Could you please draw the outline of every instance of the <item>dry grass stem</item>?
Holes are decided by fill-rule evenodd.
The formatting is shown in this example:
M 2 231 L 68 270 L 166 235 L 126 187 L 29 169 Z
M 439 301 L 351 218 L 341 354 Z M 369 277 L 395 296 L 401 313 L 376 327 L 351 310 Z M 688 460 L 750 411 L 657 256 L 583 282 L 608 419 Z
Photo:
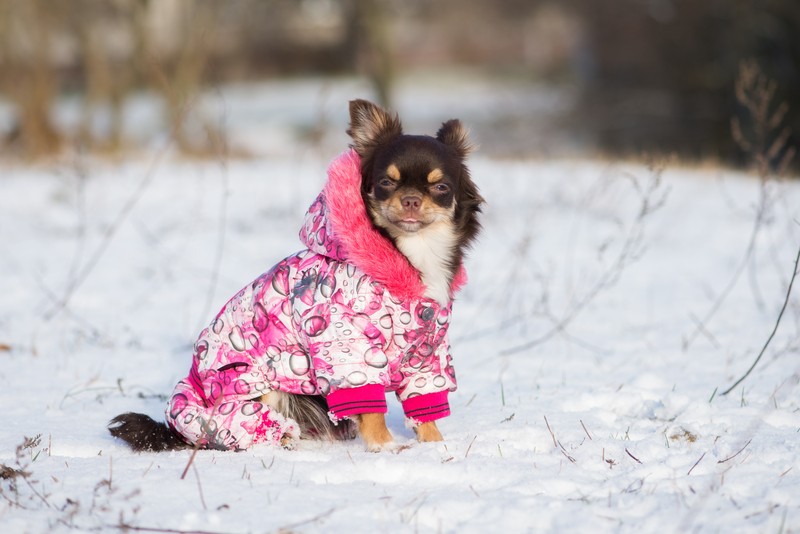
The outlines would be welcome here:
M 555 436 L 550 426 L 546 416 L 543 416 L 548 430 L 551 436 L 554 446 L 554 447 L 558 447 L 558 444 Z
M 798 274 L 798 270 L 800 265 L 800 247 L 798 247 L 798 251 L 795 259 L 793 271 L 785 296 L 784 301 L 773 328 L 769 336 L 755 360 L 742 377 L 737 380 L 734 384 L 720 394 L 727 395 L 747 378 L 759 362 L 763 356 L 776 333 L 780 324 L 782 318 L 787 308 L 794 282 Z
M 748 447 L 752 440 L 752 437 L 741 449 L 731 456 L 717 462 L 719 464 L 721 464 L 730 460 L 736 457 Z
M 687 474 L 687 476 L 691 474 L 691 473 L 694 469 L 702 460 L 706 454 L 705 451 L 701 456 L 692 466 L 688 471 Z
M 465 458 L 467 457 L 473 445 L 477 438 L 477 434 L 476 436 L 474 436 L 469 445 L 465 453 Z
M 696 322 L 695 329 L 684 339 L 683 346 L 685 352 L 700 334 L 706 334 L 708 324 L 719 310 L 740 279 L 747 266 L 752 264 L 761 229 L 769 217 L 775 195 L 769 193 L 768 182 L 784 175 L 795 154 L 794 148 L 788 145 L 791 133 L 790 129 L 781 125 L 789 109 L 788 104 L 782 102 L 775 106 L 774 98 L 778 84 L 764 75 L 755 61 L 743 61 L 740 66 L 740 71 L 734 88 L 737 100 L 747 112 L 747 129 L 740 118 L 736 117 L 731 121 L 731 132 L 734 140 L 744 153 L 750 156 L 755 163 L 760 183 L 760 196 L 747 246 L 740 262 L 726 285 L 713 302 L 701 320 Z M 756 294 L 757 302 L 760 296 Z
M 636 462 L 639 464 L 642 464 L 642 462 L 636 457 L 626 448 L 624 449 L 626 453 L 626 454 Z
M 580 423 L 587 436 L 590 440 L 594 440 L 593 439 L 586 427 L 582 420 L 579 420 Z

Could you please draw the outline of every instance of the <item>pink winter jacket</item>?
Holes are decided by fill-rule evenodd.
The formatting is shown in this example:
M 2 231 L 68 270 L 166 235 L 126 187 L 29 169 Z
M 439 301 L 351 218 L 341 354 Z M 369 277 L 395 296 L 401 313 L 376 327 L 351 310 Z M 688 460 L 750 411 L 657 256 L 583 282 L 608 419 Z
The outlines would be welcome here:
M 325 396 L 333 421 L 363 412 L 387 412 L 385 392 L 394 390 L 412 424 L 435 420 L 449 415 L 448 392 L 457 388 L 447 338 L 452 300 L 445 307 L 427 297 L 418 272 L 394 246 L 371 225 L 360 192 L 360 160 L 354 151 L 347 151 L 331 163 L 325 188 L 309 209 L 299 237 L 308 248 L 283 260 L 234 296 L 201 334 L 196 343 L 190 375 L 178 383 L 167 408 L 167 422 L 190 442 L 221 449 L 243 449 L 260 442 L 278 443 L 283 435 L 298 437 L 296 424 L 259 401 L 260 396 L 273 390 L 297 394 Z M 466 282 L 463 269 L 456 278 L 451 293 Z

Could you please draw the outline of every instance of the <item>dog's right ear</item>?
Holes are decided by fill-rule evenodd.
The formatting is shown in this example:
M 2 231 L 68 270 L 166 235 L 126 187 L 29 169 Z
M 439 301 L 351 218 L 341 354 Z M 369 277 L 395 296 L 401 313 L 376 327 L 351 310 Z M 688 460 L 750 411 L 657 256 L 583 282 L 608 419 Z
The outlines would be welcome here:
M 402 135 L 402 126 L 396 114 L 392 115 L 373 103 L 362 99 L 351 100 L 349 104 L 350 118 L 350 128 L 346 131 L 353 141 L 350 146 L 363 158 L 371 154 L 375 147 L 390 140 L 395 137 Z

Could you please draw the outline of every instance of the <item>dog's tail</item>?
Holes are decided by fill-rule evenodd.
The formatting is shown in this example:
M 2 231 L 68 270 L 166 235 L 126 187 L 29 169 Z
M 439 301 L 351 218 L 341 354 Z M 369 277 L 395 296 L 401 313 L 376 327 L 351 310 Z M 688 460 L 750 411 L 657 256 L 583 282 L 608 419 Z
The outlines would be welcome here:
M 163 423 L 158 422 L 144 414 L 128 412 L 117 416 L 109 422 L 108 429 L 113 436 L 123 440 L 135 451 L 167 451 L 185 449 L 191 447 L 178 432 Z

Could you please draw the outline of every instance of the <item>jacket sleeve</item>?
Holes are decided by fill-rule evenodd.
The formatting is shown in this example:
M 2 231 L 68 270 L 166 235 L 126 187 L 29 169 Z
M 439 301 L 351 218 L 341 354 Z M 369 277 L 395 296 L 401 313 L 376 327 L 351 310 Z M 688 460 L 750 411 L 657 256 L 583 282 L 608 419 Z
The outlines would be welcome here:
M 331 304 L 320 304 L 309 309 L 303 320 L 303 328 L 315 379 L 319 390 L 326 398 L 332 418 L 336 420 L 361 413 L 383 413 L 387 411 L 385 389 L 390 383 L 387 357 L 384 351 L 386 344 L 384 334 L 366 313 L 349 305 L 339 302 Z
M 449 353 L 449 344 L 445 335 L 432 354 L 426 355 L 418 352 L 402 362 L 400 370 L 404 378 L 396 392 L 398 398 L 401 402 L 406 416 L 413 425 L 425 422 L 437 420 L 450 415 L 448 396 L 450 391 L 454 391 L 457 387 L 455 373 L 451 363 L 451 357 Z

